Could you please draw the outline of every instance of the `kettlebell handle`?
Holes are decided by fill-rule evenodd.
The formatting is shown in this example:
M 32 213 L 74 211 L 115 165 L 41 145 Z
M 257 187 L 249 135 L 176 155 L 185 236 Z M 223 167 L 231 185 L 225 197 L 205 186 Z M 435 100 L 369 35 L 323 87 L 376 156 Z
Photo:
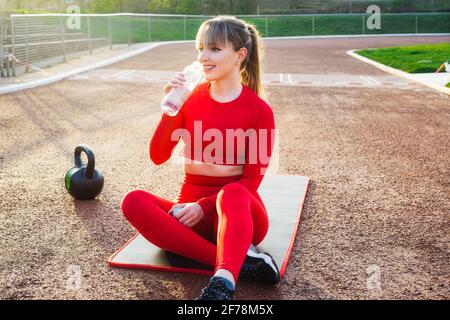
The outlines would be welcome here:
M 81 157 L 81 153 L 83 152 L 86 154 L 88 161 L 87 166 L 85 172 L 85 174 L 88 179 L 92 179 L 94 177 L 95 167 L 95 158 L 94 154 L 88 146 L 84 144 L 80 144 L 82 145 L 78 145 L 75 149 L 74 157 L 75 165 L 76 166 L 81 168 L 83 165 Z

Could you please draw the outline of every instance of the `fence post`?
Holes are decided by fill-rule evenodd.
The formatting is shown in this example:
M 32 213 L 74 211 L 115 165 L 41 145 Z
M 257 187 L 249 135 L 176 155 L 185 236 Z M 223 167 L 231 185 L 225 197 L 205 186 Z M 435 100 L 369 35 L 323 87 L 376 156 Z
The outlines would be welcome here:
M 312 35 L 315 35 L 315 17 L 316 16 L 312 15 Z
M 112 49 L 112 29 L 111 20 L 111 16 L 108 16 L 108 38 L 110 49 L 111 51 Z
M 65 39 L 65 31 L 64 20 L 64 16 L 62 16 L 60 20 L 61 20 L 61 26 L 62 44 L 63 58 L 63 62 L 66 62 L 66 56 Z
M 362 35 L 366 34 L 365 33 L 365 18 L 363 13 L 362 15 Z
M 415 17 L 415 32 L 417 35 L 418 31 L 418 15 L 416 12 Z
M 131 43 L 130 34 L 130 16 L 127 16 L 127 29 L 128 45 L 132 44 Z
M 11 25 L 11 53 L 14 57 L 15 53 L 15 34 L 13 18 L 11 17 L 10 21 Z M 12 61 L 8 61 L 8 76 L 15 76 L 15 71 L 14 62 Z
M 268 29 L 268 17 L 266 14 L 265 19 L 265 37 L 268 37 L 269 36 Z
M 90 16 L 87 16 L 87 20 L 88 34 L 88 42 L 89 52 L 92 56 L 92 51 L 91 34 L 91 29 L 90 20 Z
M 4 18 L 0 17 L 0 77 L 3 77 L 3 19 Z
M 151 16 L 148 16 L 148 41 L 151 42 Z
M 184 16 L 183 19 L 183 33 L 184 31 L 183 35 L 183 39 L 186 40 L 186 16 Z
M 13 54 L 14 56 L 15 50 L 15 34 L 13 18 L 11 17 L 10 21 L 11 25 L 11 54 Z
M 30 71 L 29 64 L 30 63 L 29 58 L 29 35 L 28 20 L 29 19 L 25 18 L 25 64 L 26 62 L 25 72 L 29 72 Z

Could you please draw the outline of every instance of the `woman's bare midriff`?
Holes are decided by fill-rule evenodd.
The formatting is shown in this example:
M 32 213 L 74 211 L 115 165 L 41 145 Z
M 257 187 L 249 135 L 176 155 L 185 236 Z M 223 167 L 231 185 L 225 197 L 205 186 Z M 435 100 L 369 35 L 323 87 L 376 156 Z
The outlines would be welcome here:
M 243 169 L 243 165 L 220 165 L 202 162 L 196 162 L 194 163 L 184 163 L 184 167 L 185 173 L 197 175 L 212 176 L 218 177 L 235 176 L 242 175 Z

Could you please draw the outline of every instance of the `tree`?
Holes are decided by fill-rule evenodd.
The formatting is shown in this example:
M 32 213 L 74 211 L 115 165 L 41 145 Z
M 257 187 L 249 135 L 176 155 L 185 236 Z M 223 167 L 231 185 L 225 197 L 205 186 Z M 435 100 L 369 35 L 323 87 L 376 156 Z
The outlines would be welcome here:
M 200 1 L 196 0 L 184 0 L 182 1 L 178 1 L 177 6 L 175 10 L 175 13 L 182 14 L 193 14 L 191 15 L 201 14 L 202 10 L 202 4 Z
M 147 8 L 149 13 L 169 13 L 171 10 L 171 1 L 169 0 L 152 0 L 148 2 Z
M 96 0 L 92 2 L 91 7 L 93 12 L 98 13 L 113 13 L 118 11 L 119 9 L 119 0 Z

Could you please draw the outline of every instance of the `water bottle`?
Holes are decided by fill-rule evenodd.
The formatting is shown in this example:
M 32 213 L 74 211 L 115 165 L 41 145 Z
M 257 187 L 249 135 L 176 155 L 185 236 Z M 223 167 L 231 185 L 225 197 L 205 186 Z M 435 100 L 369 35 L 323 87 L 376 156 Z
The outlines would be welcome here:
M 183 71 L 186 81 L 182 87 L 173 87 L 169 92 L 163 99 L 160 105 L 163 112 L 170 116 L 176 116 L 178 112 L 184 103 L 189 97 L 194 89 L 203 78 L 204 76 L 203 65 L 197 61 L 185 67 Z

